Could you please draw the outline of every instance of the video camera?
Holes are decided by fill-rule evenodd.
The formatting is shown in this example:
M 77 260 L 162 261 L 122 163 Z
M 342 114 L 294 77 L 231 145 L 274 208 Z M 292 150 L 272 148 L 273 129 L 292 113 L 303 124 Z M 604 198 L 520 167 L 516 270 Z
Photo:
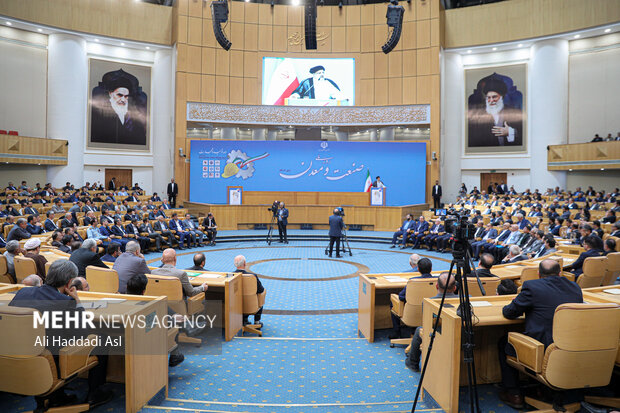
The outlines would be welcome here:
M 460 214 L 454 210 L 451 210 L 449 215 L 447 215 L 444 223 L 445 231 L 453 235 L 455 242 L 465 243 L 469 240 L 474 239 L 475 231 L 476 230 L 475 225 L 469 222 L 467 216 Z
M 279 201 L 275 200 L 272 205 L 271 207 L 267 208 L 267 210 L 272 212 L 273 214 L 273 216 L 277 216 L 279 207 Z
M 335 208 L 336 215 L 343 217 L 345 216 L 345 213 L 343 208 L 342 207 L 339 207 Z

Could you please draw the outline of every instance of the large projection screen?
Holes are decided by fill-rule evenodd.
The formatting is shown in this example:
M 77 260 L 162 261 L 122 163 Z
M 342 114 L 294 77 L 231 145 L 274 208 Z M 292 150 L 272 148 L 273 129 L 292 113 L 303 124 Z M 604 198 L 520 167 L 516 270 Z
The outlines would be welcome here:
M 386 205 L 397 206 L 424 203 L 426 182 L 426 143 L 293 141 L 215 141 L 193 140 L 191 144 L 190 179 L 190 202 L 227 204 L 227 187 L 240 186 L 246 191 L 331 192 L 363 192 L 368 178 L 372 180 L 379 175 L 386 186 Z
M 295 58 L 263 57 L 262 105 L 321 106 L 353 106 L 355 102 L 355 58 Z

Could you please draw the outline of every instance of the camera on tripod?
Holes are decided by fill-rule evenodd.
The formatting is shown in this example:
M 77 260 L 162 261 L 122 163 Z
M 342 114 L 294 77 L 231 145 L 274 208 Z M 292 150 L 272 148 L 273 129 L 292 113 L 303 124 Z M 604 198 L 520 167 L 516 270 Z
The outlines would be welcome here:
M 445 231 L 453 235 L 454 240 L 458 242 L 465 242 L 474 239 L 476 229 L 474 224 L 470 223 L 467 216 L 458 214 L 456 211 L 451 211 L 451 214 L 447 216 L 444 223 Z
M 338 207 L 334 209 L 337 211 L 336 215 L 343 217 L 345 216 L 345 213 L 343 208 L 342 207 Z
M 271 207 L 267 208 L 267 210 L 272 212 L 273 214 L 273 216 L 277 216 L 279 207 L 279 201 L 275 200 L 277 201 L 274 201 Z

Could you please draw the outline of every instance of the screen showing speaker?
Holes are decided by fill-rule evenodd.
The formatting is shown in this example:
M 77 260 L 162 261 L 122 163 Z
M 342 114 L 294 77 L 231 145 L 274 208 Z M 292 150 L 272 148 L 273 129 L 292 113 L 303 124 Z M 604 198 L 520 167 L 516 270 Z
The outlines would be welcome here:
M 355 102 L 355 58 L 293 58 L 263 57 L 262 104 L 267 105 L 314 106 L 353 106 Z

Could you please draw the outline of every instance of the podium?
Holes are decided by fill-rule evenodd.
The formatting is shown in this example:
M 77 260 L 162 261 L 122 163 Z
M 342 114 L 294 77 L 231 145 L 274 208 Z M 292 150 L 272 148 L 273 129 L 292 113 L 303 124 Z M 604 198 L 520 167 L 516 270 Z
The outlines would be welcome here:
M 370 206 L 385 206 L 385 201 L 386 189 L 384 186 L 383 188 L 371 187 L 370 190 Z

